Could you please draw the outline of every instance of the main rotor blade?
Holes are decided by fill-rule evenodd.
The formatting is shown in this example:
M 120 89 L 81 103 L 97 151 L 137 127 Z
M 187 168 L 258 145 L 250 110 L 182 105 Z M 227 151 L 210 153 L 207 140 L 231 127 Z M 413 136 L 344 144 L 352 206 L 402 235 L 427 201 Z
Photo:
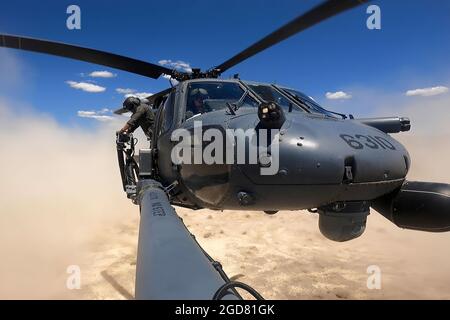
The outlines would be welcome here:
M 10 35 L 0 34 L 0 47 L 5 47 L 30 51 L 65 57 L 97 64 L 114 68 L 156 79 L 162 74 L 173 75 L 173 70 L 154 64 L 115 54 L 97 50 L 62 43 Z
M 347 10 L 369 1 L 371 0 L 330 0 L 321 4 L 290 22 L 262 39 L 215 68 L 221 73 L 241 62 L 258 53 L 290 37 L 318 23 Z

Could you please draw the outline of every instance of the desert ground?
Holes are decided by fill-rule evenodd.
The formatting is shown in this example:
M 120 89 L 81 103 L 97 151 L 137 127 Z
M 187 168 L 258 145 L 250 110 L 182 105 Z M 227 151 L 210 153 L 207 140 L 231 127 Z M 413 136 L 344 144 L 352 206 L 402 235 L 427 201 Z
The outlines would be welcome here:
M 0 299 L 132 299 L 134 295 L 134 283 L 139 216 L 138 208 L 126 199 L 121 189 L 114 143 L 114 133 L 120 123 L 104 124 L 91 131 L 76 127 L 62 127 L 49 116 L 29 108 L 27 112 L 11 114 L 10 101 L 0 101 L 0 146 L 3 153 L 0 159 L 1 176 L 0 185 Z M 359 238 L 345 243 L 332 242 L 321 235 L 317 226 L 317 215 L 305 211 L 285 212 L 269 215 L 259 212 L 198 210 L 177 209 L 187 226 L 210 255 L 222 263 L 224 269 L 231 278 L 250 284 L 268 299 L 450 299 L 450 233 L 433 234 L 400 229 L 374 211 L 369 215 L 366 232 Z M 380 111 L 377 115 L 404 114 L 411 116 L 413 131 L 396 135 L 408 149 L 412 158 L 412 167 L 408 179 L 450 183 L 450 150 L 448 118 L 448 96 L 427 104 L 408 105 L 401 109 Z M 378 266 L 381 272 L 381 288 L 369 290 L 367 284 L 369 266 Z M 81 273 L 80 289 L 68 290 L 67 285 L 70 266 L 79 266 Z
M 450 263 L 447 250 L 443 244 L 440 251 L 434 244 L 438 241 L 449 244 L 449 235 L 418 234 L 417 232 L 400 230 L 375 212 L 369 216 L 367 232 L 360 238 L 346 243 L 336 243 L 328 240 L 321 235 L 317 227 L 317 215 L 305 211 L 293 212 L 281 212 L 271 216 L 260 212 L 230 211 L 218 212 L 207 210 L 194 211 L 186 209 L 177 209 L 178 213 L 201 244 L 214 258 L 220 261 L 231 278 L 250 284 L 268 299 L 450 299 Z M 133 295 L 138 219 L 134 218 L 119 224 L 107 232 L 94 243 L 86 261 L 93 261 L 85 268 L 85 285 L 79 294 L 82 298 L 95 299 L 131 299 Z M 381 270 L 381 289 L 367 289 L 368 275 L 367 268 L 376 264 Z

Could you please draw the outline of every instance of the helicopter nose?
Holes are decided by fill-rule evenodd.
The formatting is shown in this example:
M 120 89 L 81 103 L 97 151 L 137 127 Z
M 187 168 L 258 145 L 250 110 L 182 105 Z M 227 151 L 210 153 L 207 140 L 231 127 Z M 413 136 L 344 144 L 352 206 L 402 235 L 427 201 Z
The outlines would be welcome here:
M 354 121 L 324 118 L 306 114 L 286 114 L 286 119 L 280 129 L 270 129 L 266 132 L 257 130 L 257 138 L 252 135 L 244 139 L 232 138 L 237 143 L 231 148 L 234 162 L 221 164 L 183 165 L 180 170 L 184 185 L 196 198 L 214 208 L 245 208 L 257 210 L 291 210 L 314 208 L 338 201 L 362 201 L 375 199 L 398 188 L 403 182 L 409 167 L 409 155 L 401 144 L 386 134 L 376 129 Z M 236 133 L 240 130 L 244 133 L 249 129 L 258 128 L 259 120 L 255 113 L 244 115 L 237 115 L 228 121 L 224 129 L 230 129 Z M 256 161 L 241 162 L 239 159 L 242 154 L 246 160 L 250 160 L 248 156 L 254 153 L 256 143 Z M 227 148 L 222 155 L 229 155 Z
M 409 168 L 409 154 L 400 143 L 378 130 L 361 124 L 343 120 L 326 119 L 309 116 L 297 115 L 290 118 L 283 126 L 276 136 L 272 138 L 269 155 L 260 153 L 259 167 L 274 165 L 273 175 L 263 175 L 259 169 L 248 166 L 242 171 L 256 184 L 316 184 L 367 183 L 403 179 Z

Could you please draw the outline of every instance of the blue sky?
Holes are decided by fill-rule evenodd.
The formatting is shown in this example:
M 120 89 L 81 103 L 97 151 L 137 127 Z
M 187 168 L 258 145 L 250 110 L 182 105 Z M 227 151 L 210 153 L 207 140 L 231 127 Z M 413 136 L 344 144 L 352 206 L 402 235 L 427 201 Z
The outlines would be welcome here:
M 381 8 L 381 30 L 367 30 L 366 4 L 326 21 L 269 49 L 231 69 L 224 77 L 237 73 L 244 79 L 283 84 L 301 90 L 335 111 L 362 115 L 371 114 L 377 106 L 377 95 L 399 99 L 430 99 L 434 97 L 405 96 L 405 91 L 421 88 L 450 87 L 450 2 L 445 0 L 385 1 L 372 1 Z M 311 0 L 297 1 L 243 1 L 229 0 L 225 1 L 199 0 L 169 2 L 165 1 L 24 1 L 17 0 L 4 2 L 0 14 L 0 32 L 54 40 L 100 49 L 156 63 L 161 60 L 182 60 L 193 67 L 208 68 L 220 63 L 267 34 L 320 2 Z M 19 79 L 14 86 L 0 81 L 0 97 L 23 102 L 55 117 L 60 123 L 90 126 L 96 120 L 78 117 L 77 112 L 83 110 L 113 109 L 121 104 L 124 95 L 117 92 L 116 88 L 130 88 L 140 92 L 154 93 L 167 87 L 168 81 L 162 78 L 157 81 L 109 68 L 62 58 L 1 48 L 0 55 L 3 78 L 8 78 L 9 70 L 5 70 L 6 56 L 17 64 Z M 75 3 L 81 7 L 81 30 L 67 30 L 66 25 L 66 7 Z M 106 88 L 104 92 L 94 93 L 73 89 L 66 81 L 85 82 Z M 90 72 L 108 70 L 116 75 L 112 78 L 95 78 L 87 76 Z M 326 92 L 346 92 L 350 99 L 326 99 Z

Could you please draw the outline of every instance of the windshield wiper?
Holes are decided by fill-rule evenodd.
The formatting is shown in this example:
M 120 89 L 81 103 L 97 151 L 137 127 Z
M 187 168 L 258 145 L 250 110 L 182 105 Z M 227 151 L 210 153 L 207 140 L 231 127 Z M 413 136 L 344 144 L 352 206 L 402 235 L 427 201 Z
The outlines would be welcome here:
M 235 106 L 229 102 L 226 102 L 226 105 L 228 109 L 232 115 L 236 115 L 236 112 L 235 111 L 237 110 L 236 106 Z
M 249 90 L 246 90 L 242 96 L 237 102 L 233 104 L 235 108 L 234 110 L 237 111 L 244 103 L 244 101 L 247 97 L 249 93 Z

